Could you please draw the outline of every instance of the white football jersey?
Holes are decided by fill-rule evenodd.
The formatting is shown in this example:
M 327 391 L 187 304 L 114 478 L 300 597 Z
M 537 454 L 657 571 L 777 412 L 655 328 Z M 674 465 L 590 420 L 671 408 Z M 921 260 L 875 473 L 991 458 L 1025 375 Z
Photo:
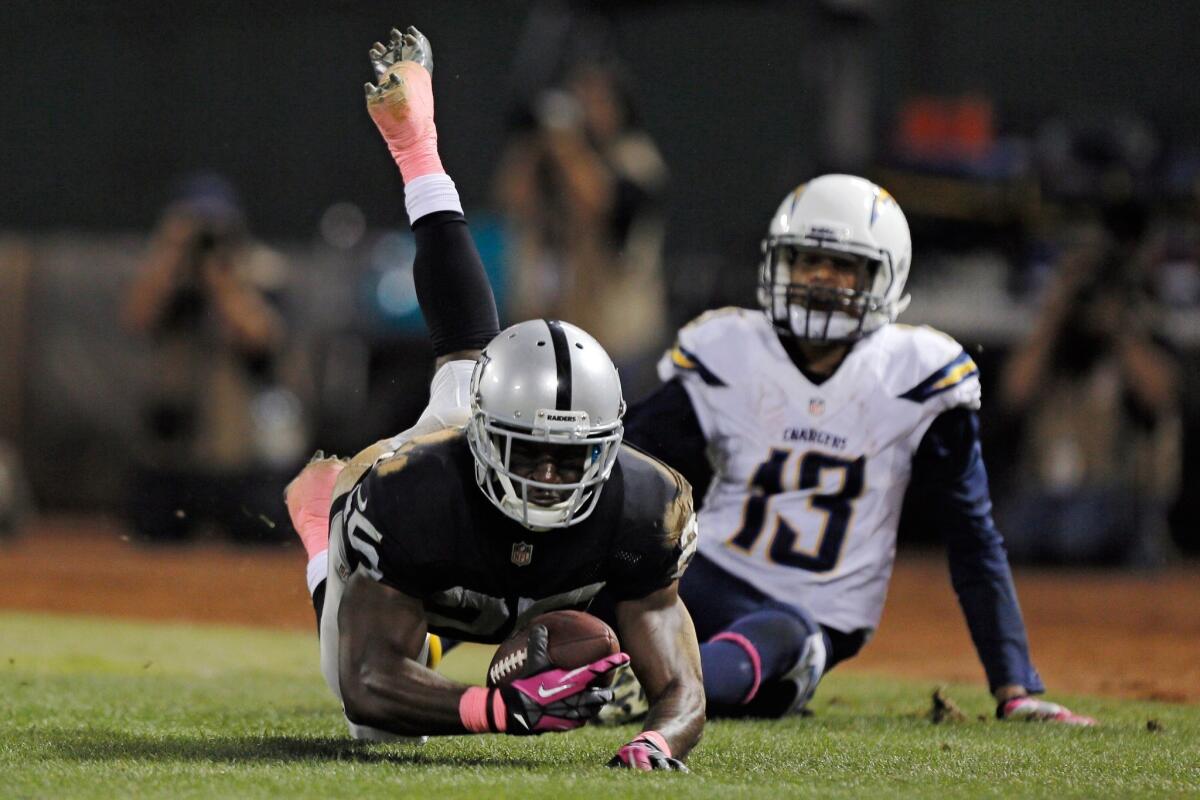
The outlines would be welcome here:
M 664 356 L 658 368 L 662 379 L 681 377 L 706 437 L 715 473 L 699 515 L 700 554 L 777 600 L 805 607 L 821 624 L 846 632 L 878 625 L 894 560 L 897 527 L 914 453 L 935 416 L 955 406 L 979 407 L 978 369 L 959 343 L 934 329 L 891 324 L 858 342 L 834 374 L 819 385 L 810 382 L 790 359 L 762 311 L 731 308 L 707 313 L 680 330 L 676 346 Z

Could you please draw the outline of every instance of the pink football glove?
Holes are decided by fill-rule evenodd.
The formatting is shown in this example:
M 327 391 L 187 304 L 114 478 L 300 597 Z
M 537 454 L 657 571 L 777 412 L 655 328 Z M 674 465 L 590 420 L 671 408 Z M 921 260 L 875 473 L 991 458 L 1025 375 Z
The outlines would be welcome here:
M 997 709 L 997 718 L 1003 720 L 1049 722 L 1070 725 L 1087 726 L 1097 725 L 1097 721 L 1090 717 L 1075 714 L 1061 705 L 1027 696 L 1012 699 L 1000 704 Z
M 645 731 L 636 738 L 622 747 L 608 763 L 609 767 L 629 768 L 642 771 L 663 770 L 689 772 L 688 768 L 679 760 L 671 757 L 670 749 L 664 737 L 656 731 Z
M 630 657 L 624 653 L 617 653 L 576 669 L 547 668 L 498 688 L 471 687 L 462 697 L 460 704 L 460 717 L 465 728 L 473 732 L 495 732 L 513 735 L 536 735 L 548 732 L 563 732 L 582 726 L 594 717 L 600 709 L 612 700 L 612 691 L 596 684 L 608 684 L 611 671 L 628 663 Z M 529 659 L 531 663 L 550 663 L 547 654 L 547 634 L 545 626 L 539 625 L 530 634 Z
M 612 689 L 596 687 L 596 683 L 605 682 L 611 672 L 630 661 L 626 653 L 618 653 L 573 670 L 554 669 L 517 681 L 498 690 L 505 703 L 507 718 L 506 733 L 517 735 L 536 734 L 569 730 L 582 726 L 596 715 L 602 707 L 612 701 Z

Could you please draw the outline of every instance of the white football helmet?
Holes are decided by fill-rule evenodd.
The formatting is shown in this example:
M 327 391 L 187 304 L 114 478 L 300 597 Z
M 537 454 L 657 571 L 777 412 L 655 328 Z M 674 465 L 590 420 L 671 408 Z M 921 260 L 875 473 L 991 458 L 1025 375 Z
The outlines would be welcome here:
M 838 174 L 822 175 L 798 187 L 785 198 L 770 223 L 767 237 L 763 240 L 758 299 L 779 332 L 809 341 L 852 342 L 891 322 L 908 306 L 910 297 L 903 293 L 911 261 L 911 239 L 906 218 L 894 198 L 884 189 L 861 177 Z M 790 267 L 797 253 L 806 251 L 865 257 L 867 264 L 865 279 L 853 290 L 819 287 L 793 281 Z
M 623 433 L 622 418 L 626 408 L 616 367 L 598 341 L 574 325 L 554 320 L 531 320 L 506 328 L 485 347 L 472 375 L 470 417 L 466 436 L 476 463 L 476 480 L 484 494 L 503 513 L 533 530 L 569 527 L 591 515 L 615 463 Z M 578 481 L 564 483 L 545 483 L 518 475 L 512 470 L 513 442 L 533 442 L 562 446 L 565 454 L 576 448 L 582 473 Z

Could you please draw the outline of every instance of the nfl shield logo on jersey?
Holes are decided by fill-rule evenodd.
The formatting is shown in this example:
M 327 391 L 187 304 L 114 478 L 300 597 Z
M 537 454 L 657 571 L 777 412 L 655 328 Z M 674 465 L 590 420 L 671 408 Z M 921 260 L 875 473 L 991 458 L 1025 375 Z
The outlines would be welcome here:
M 531 562 L 533 545 L 522 542 L 512 544 L 511 560 L 514 565 L 519 566 L 526 566 Z
M 819 398 L 810 398 L 808 409 L 811 416 L 820 416 L 824 413 L 825 407 L 825 403 L 823 399 Z

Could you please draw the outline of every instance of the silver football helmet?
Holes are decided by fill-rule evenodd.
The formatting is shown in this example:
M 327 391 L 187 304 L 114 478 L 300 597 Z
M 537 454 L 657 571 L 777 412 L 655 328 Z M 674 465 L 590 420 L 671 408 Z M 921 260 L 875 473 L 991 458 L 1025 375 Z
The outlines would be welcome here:
M 615 463 L 623 433 L 622 418 L 626 408 L 617 371 L 607 353 L 595 339 L 574 325 L 554 320 L 531 320 L 506 328 L 485 347 L 472 375 L 470 417 L 466 436 L 476 464 L 476 480 L 484 494 L 501 512 L 534 530 L 565 528 L 590 516 Z M 517 473 L 514 469 L 514 443 L 519 449 L 534 446 L 551 449 L 572 462 L 579 479 L 549 484 Z
M 897 202 L 886 190 L 863 178 L 833 173 L 815 178 L 786 195 L 773 218 L 762 246 L 758 299 L 778 331 L 806 341 L 852 342 L 891 322 L 908 306 L 910 297 L 903 293 L 911 261 L 911 239 L 907 221 Z M 855 289 L 824 288 L 793 279 L 791 267 L 803 252 L 865 258 L 865 273 Z

